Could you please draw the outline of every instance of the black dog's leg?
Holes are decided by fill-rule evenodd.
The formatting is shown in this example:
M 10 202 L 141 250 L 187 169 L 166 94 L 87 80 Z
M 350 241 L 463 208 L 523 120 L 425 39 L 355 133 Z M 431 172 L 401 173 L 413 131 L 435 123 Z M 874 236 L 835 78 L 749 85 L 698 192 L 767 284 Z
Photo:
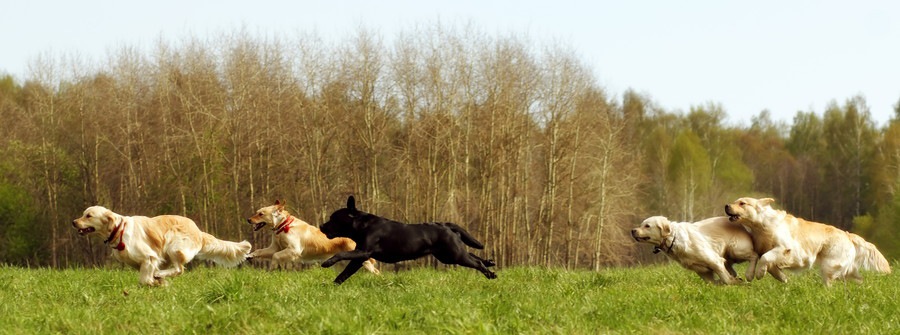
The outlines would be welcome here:
M 470 256 L 473 257 L 479 261 L 486 267 L 491 267 L 496 265 L 496 263 L 492 260 L 487 260 L 480 257 L 472 253 L 469 253 Z
M 490 279 L 494 279 L 497 277 L 495 273 L 489 270 L 480 260 L 470 257 L 464 257 L 458 264 L 463 266 L 472 268 L 478 270 L 484 274 L 486 278 Z
M 478 270 L 484 274 L 489 279 L 494 279 L 497 277 L 495 273 L 490 271 L 483 262 L 483 259 L 461 250 L 456 250 L 458 251 L 447 253 L 437 253 L 433 255 L 444 264 L 456 264 Z
M 347 266 L 336 278 L 333 282 L 337 285 L 339 285 L 346 280 L 355 273 L 361 268 L 364 262 L 363 260 L 352 260 Z
M 322 263 L 321 262 L 321 266 L 326 268 L 331 266 L 342 260 L 366 260 L 372 257 L 370 252 L 358 250 L 352 250 L 350 251 L 346 251 L 340 252 L 334 255 Z

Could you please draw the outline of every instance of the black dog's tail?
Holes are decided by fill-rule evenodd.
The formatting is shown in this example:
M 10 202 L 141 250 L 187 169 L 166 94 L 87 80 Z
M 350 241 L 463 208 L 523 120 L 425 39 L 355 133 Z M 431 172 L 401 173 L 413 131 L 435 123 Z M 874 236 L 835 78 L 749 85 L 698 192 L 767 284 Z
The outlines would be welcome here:
M 437 223 L 446 227 L 452 231 L 458 234 L 463 242 L 470 247 L 478 249 L 484 249 L 484 245 L 467 232 L 465 229 L 453 223 L 447 222 Z

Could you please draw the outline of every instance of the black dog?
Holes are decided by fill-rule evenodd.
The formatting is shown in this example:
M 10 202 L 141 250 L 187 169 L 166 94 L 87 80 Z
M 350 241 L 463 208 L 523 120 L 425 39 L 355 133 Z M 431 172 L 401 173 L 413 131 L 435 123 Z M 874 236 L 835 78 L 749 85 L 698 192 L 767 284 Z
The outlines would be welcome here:
M 324 267 L 329 267 L 342 260 L 350 260 L 349 264 L 334 280 L 334 284 L 340 284 L 354 274 L 363 264 L 366 259 L 373 258 L 381 262 L 390 263 L 414 259 L 431 254 L 444 264 L 456 264 L 479 270 L 489 279 L 496 279 L 496 274 L 487 268 L 495 265 L 493 261 L 483 259 L 466 251 L 465 245 L 478 249 L 483 249 L 483 245 L 462 228 L 452 223 L 436 223 L 406 224 L 357 210 L 354 197 L 350 196 L 347 201 L 347 206 L 332 213 L 328 221 L 321 226 L 321 230 L 328 238 L 347 237 L 356 242 L 356 250 L 339 252 L 321 264 Z

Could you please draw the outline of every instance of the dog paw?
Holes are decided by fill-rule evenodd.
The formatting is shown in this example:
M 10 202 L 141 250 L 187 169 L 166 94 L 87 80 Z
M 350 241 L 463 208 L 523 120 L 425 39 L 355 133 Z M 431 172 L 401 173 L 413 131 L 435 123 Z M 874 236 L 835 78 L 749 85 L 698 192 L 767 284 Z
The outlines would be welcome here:
M 493 272 L 492 272 L 489 271 L 484 273 L 486 277 L 486 278 L 491 279 L 496 279 L 497 277 L 497 275 Z
M 337 260 L 333 259 L 335 258 L 331 258 L 321 263 L 321 267 L 325 268 L 330 267 L 337 263 Z
M 482 262 L 485 267 L 492 267 L 496 265 L 496 263 L 491 259 L 487 259 Z

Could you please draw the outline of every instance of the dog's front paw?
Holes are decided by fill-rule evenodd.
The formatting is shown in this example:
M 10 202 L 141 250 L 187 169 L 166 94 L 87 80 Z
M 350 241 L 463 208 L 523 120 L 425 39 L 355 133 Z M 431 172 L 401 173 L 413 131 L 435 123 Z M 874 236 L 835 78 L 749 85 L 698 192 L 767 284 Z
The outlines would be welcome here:
M 249 254 L 245 256 L 245 261 L 250 261 L 254 259 L 254 255 L 250 254 Z
M 496 279 L 497 277 L 496 273 L 488 271 L 484 273 L 486 277 L 486 278 L 491 279 Z

